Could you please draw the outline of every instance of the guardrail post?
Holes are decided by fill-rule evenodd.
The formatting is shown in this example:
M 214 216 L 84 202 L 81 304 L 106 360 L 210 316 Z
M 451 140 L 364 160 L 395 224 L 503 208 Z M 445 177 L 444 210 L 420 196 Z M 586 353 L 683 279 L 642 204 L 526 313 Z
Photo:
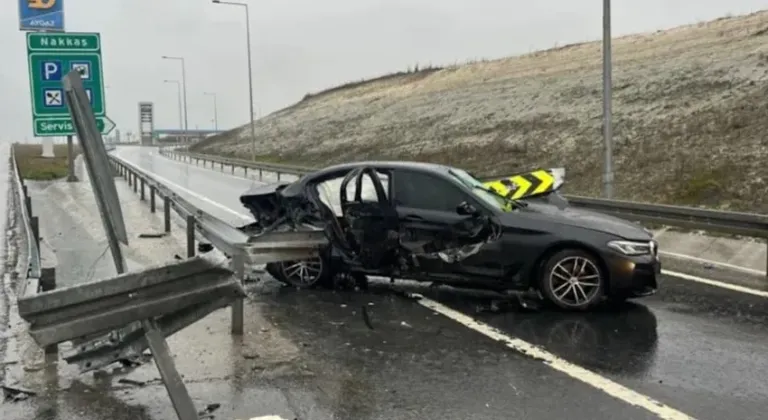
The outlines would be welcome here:
M 187 215 L 186 220 L 186 225 L 187 247 L 187 257 L 191 258 L 195 256 L 195 225 L 196 223 L 194 215 Z
M 152 213 L 156 213 L 156 190 L 154 186 L 150 186 L 150 209 Z
M 248 169 L 247 166 L 243 166 L 244 174 L 247 178 L 248 171 L 247 173 Z
M 231 333 L 234 335 L 242 335 L 244 328 L 244 299 L 238 299 L 231 304 Z M 238 278 L 240 282 L 244 282 L 245 272 L 245 251 L 241 249 L 241 251 L 232 256 L 232 263 L 236 278 Z
M 145 182 L 144 178 L 141 178 L 140 191 L 140 200 L 144 201 L 145 199 Z
M 51 291 L 56 289 L 56 272 L 55 267 L 45 267 L 41 269 L 39 282 L 42 293 L 43 292 Z M 45 347 L 44 351 L 46 355 L 58 355 L 58 344 L 54 344 Z
M 129 186 L 130 188 L 133 184 L 133 179 L 132 172 L 128 171 L 127 170 L 126 178 Z
M 32 230 L 33 237 L 35 241 L 36 245 L 39 251 L 40 242 L 39 227 L 39 220 L 37 216 L 31 216 L 30 221 L 30 226 Z
M 164 228 L 166 233 L 172 232 L 171 231 L 171 201 L 169 197 L 164 197 Z
M 31 197 L 30 197 L 27 195 L 25 195 L 24 200 L 27 211 L 30 216 L 32 215 L 32 206 Z
M 133 174 L 133 179 L 134 177 L 133 185 L 133 189 L 134 193 L 137 193 L 138 189 L 138 180 L 139 182 L 138 174 L 134 173 Z
M 279 181 L 281 180 L 280 175 L 281 175 L 279 171 L 277 173 L 277 180 Z
M 231 173 L 234 174 L 235 170 L 235 164 L 232 164 L 231 167 Z
M 260 167 L 259 169 L 259 180 L 262 181 L 263 179 L 263 171 Z
M 175 364 L 168 345 L 162 333 L 155 320 L 151 319 L 147 319 L 142 322 L 146 338 L 156 365 L 173 405 L 177 415 L 180 420 L 190 420 L 198 418 L 198 414 L 193 402 L 184 384 L 181 376 L 175 368 Z
M 24 197 L 28 197 L 28 190 L 27 186 L 22 183 L 22 187 L 23 195 Z

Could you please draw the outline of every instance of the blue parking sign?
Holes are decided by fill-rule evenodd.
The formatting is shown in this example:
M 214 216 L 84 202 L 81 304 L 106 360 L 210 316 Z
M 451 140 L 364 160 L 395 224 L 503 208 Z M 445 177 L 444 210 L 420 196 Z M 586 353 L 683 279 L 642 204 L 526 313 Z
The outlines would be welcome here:
M 58 60 L 52 60 L 48 61 L 42 61 L 40 65 L 41 67 L 40 71 L 43 81 L 60 81 L 62 77 L 62 62 Z

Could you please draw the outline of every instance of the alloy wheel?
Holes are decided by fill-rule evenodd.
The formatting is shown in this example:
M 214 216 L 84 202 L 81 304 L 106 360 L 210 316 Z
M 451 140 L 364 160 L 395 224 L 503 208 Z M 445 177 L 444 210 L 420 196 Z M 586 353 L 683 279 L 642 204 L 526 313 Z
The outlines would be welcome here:
M 282 268 L 285 280 L 295 286 L 302 287 L 309 287 L 318 282 L 322 275 L 323 271 L 323 262 L 321 258 L 307 260 L 286 262 L 282 263 Z
M 565 306 L 574 307 L 579 307 L 594 301 L 596 297 L 600 292 L 601 280 L 602 282 L 600 271 L 593 261 L 587 258 L 579 256 L 572 256 L 561 259 L 552 269 L 549 278 L 549 285 L 553 296 L 560 303 Z

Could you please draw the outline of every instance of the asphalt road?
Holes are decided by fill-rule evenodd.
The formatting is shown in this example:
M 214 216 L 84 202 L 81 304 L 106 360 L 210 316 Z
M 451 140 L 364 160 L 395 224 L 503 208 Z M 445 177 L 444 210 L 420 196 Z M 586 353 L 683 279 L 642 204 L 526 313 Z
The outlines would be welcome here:
M 267 407 L 286 418 L 315 419 L 487 419 L 510 418 L 545 419 L 566 417 L 596 419 L 692 418 L 705 419 L 764 419 L 768 411 L 767 300 L 761 297 L 663 275 L 659 294 L 625 306 L 587 314 L 570 314 L 544 311 L 528 312 L 513 307 L 497 312 L 485 312 L 489 299 L 448 290 L 430 290 L 415 286 L 427 299 L 420 302 L 393 295 L 385 285 L 377 285 L 374 293 L 338 292 L 299 292 L 262 284 L 254 292 L 265 322 L 298 345 L 302 367 L 265 378 L 257 360 L 249 359 L 235 387 L 197 381 L 190 385 L 190 393 L 208 392 L 228 400 L 216 418 L 245 418 L 244 414 L 268 414 Z M 203 209 L 233 223 L 247 223 L 249 218 L 237 199 L 253 181 L 173 161 L 145 148 L 118 148 L 117 155 L 149 171 Z M 268 394 L 253 391 L 267 384 L 282 391 L 279 404 Z M 361 315 L 363 305 L 368 309 L 373 330 L 366 326 Z M 527 349 L 528 344 L 538 345 L 544 352 Z

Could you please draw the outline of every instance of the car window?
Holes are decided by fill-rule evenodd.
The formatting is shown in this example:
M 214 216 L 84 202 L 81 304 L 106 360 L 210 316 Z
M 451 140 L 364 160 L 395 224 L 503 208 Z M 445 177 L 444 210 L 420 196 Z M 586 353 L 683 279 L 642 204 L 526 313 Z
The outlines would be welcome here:
M 342 216 L 340 204 L 340 191 L 341 185 L 346 173 L 338 177 L 332 178 L 320 183 L 316 186 L 319 196 L 322 202 L 333 210 L 334 214 L 338 217 Z M 371 178 L 368 174 L 363 174 L 361 197 L 363 201 L 377 201 L 376 193 Z M 386 195 L 389 196 L 389 174 L 377 171 Z M 354 200 L 356 183 L 353 179 L 347 186 L 347 196 L 348 200 Z
M 404 170 L 396 170 L 395 173 L 393 194 L 396 205 L 418 209 L 453 212 L 462 201 L 466 201 L 468 197 L 461 188 L 445 179 L 440 177 L 416 171 Z

